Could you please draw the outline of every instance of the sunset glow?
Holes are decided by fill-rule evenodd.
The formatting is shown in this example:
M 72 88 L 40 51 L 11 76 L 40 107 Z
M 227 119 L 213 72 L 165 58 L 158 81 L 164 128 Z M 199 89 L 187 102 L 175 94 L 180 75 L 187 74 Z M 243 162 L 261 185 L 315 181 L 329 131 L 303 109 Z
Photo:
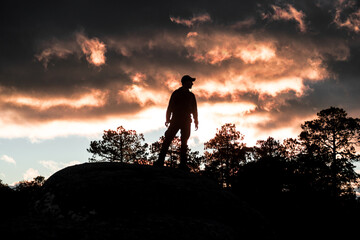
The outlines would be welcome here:
M 5 99 L 4 102 L 9 104 L 13 104 L 19 106 L 27 106 L 36 109 L 41 110 L 45 110 L 50 108 L 59 106 L 75 108 L 90 107 L 102 107 L 105 103 L 106 92 L 103 92 L 99 90 L 91 90 L 90 93 L 83 95 L 79 97 L 68 99 L 70 98 L 39 98 L 27 96 L 11 96 Z

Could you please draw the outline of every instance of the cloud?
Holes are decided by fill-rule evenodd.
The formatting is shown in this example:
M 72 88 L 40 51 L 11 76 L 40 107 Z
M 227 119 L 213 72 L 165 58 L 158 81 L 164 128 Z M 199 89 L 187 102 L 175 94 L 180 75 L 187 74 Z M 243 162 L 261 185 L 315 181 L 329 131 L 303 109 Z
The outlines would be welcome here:
M 188 27 L 192 27 L 193 25 L 197 23 L 210 22 L 211 20 L 211 18 L 209 14 L 207 13 L 202 14 L 196 15 L 189 19 L 185 19 L 178 17 L 172 17 L 171 15 L 170 19 L 171 21 L 176 23 L 179 24 L 184 25 Z
M 356 33 L 360 33 L 360 9 L 356 9 L 356 1 L 352 0 L 339 0 L 336 5 L 336 11 L 334 19 L 334 23 L 336 24 L 338 28 L 345 28 Z
M 295 39 L 288 40 L 284 40 L 271 36 L 260 36 L 256 33 L 248 34 L 240 34 L 224 31 L 205 32 L 207 33 L 200 33 L 195 37 L 189 38 L 185 41 L 185 45 L 189 53 L 189 57 L 196 62 L 208 64 L 212 66 L 208 69 L 216 69 L 220 68 L 224 70 L 216 74 L 202 74 L 206 81 L 199 82 L 200 95 L 208 99 L 214 94 L 225 97 L 229 93 L 234 98 L 237 92 L 257 92 L 261 94 L 276 96 L 286 91 L 294 91 L 298 97 L 304 95 L 308 89 L 305 85 L 305 81 L 317 81 L 324 80 L 333 74 L 326 64 L 327 59 L 334 59 L 344 60 L 348 58 L 349 54 L 349 49 L 344 43 L 328 41 L 324 42 L 320 45 L 305 39 L 299 41 Z
M 104 36 L 105 41 L 112 60 L 101 72 L 91 72 L 87 66 L 83 69 L 79 68 L 64 69 L 55 67 L 46 72 L 47 80 L 53 73 L 56 84 L 47 81 L 47 89 L 40 85 L 32 91 L 28 91 L 2 87 L 0 101 L 4 114 L 0 122 L 0 136 L 10 138 L 26 136 L 33 141 L 71 135 L 92 136 L 111 126 L 116 127 L 124 123 L 139 131 L 152 131 L 162 127 L 164 114 L 171 92 L 180 86 L 181 75 L 188 74 L 198 77 L 193 90 L 197 97 L 200 108 L 209 104 L 222 104 L 223 108 L 234 107 L 238 112 L 237 104 L 249 104 L 253 112 L 266 111 L 273 114 L 274 118 L 262 118 L 263 123 L 252 127 L 272 126 L 280 127 L 271 123 L 282 117 L 274 114 L 278 109 L 292 101 L 304 97 L 312 91 L 307 83 L 324 81 L 336 75 L 328 65 L 328 61 L 347 61 L 351 52 L 344 41 L 332 38 L 316 41 L 306 35 L 301 38 L 283 35 L 273 35 L 256 29 L 246 33 L 240 32 L 230 25 L 226 27 L 208 26 L 204 28 L 198 27 L 196 31 L 180 31 L 152 32 L 146 35 L 135 33 L 126 35 Z M 77 51 L 84 55 L 80 45 L 89 46 L 85 42 L 90 39 L 78 34 L 78 41 L 72 41 L 77 47 Z M 225 115 L 213 115 L 217 123 L 223 122 Z M 254 113 L 237 116 L 242 119 L 255 117 Z M 151 124 L 144 123 L 142 117 L 151 119 Z M 203 111 L 214 112 L 208 105 Z M 56 95 L 46 92 L 53 89 Z M 249 132 L 257 132 L 247 128 Z
M 81 163 L 78 161 L 72 161 L 67 163 L 51 161 L 40 161 L 39 163 L 44 167 L 50 170 L 51 174 L 56 172 L 61 169 L 66 167 L 75 165 Z
M 11 157 L 7 155 L 4 155 L 0 157 L 0 160 L 2 160 L 9 163 L 16 165 L 16 161 Z
M 43 63 L 43 64 L 46 69 L 50 61 L 50 60 L 58 58 L 59 59 L 65 59 L 72 55 L 76 55 L 79 57 L 85 56 L 87 61 L 91 64 L 98 67 L 106 63 L 106 59 L 105 54 L 107 50 L 105 43 L 101 41 L 96 37 L 89 39 L 85 34 L 81 32 L 77 32 L 75 35 L 75 39 L 61 41 L 57 39 L 52 40 L 51 42 L 46 44 L 48 46 L 38 54 L 35 55 L 35 57 L 38 61 Z
M 256 23 L 256 19 L 254 17 L 250 17 L 244 20 L 237 21 L 237 22 L 230 26 L 231 28 L 238 29 L 249 28 L 255 25 Z
M 275 56 L 275 47 L 272 41 L 262 41 L 256 40 L 254 36 L 250 34 L 246 35 L 223 31 L 216 31 L 208 33 L 199 33 L 191 38 L 186 39 L 185 44 L 190 56 L 197 62 L 204 62 L 212 64 L 218 64 L 224 61 L 234 59 L 239 59 L 246 63 L 254 63 L 258 61 L 268 61 Z
M 187 74 L 197 77 L 193 90 L 198 99 L 199 117 L 204 116 L 199 129 L 216 128 L 230 120 L 236 122 L 252 140 L 265 134 L 294 133 L 301 121 L 310 119 L 313 113 L 330 105 L 352 106 L 349 110 L 356 113 L 359 86 L 356 75 L 358 63 L 358 44 L 355 38 L 347 33 L 339 34 L 331 25 L 354 32 L 357 8 L 348 1 L 341 1 L 340 5 L 321 0 L 304 2 L 295 4 L 288 1 L 254 1 L 234 3 L 230 6 L 213 1 L 205 5 L 192 1 L 158 5 L 153 3 L 145 5 L 134 4 L 130 9 L 128 4 L 98 12 L 77 11 L 63 22 L 49 16 L 47 24 L 29 16 L 33 26 L 38 26 L 35 36 L 25 35 L 33 30 L 18 21 L 8 22 L 12 26 L 0 41 L 8 39 L 18 39 L 13 45 L 9 41 L 4 43 L 0 76 L 0 107 L 2 116 L 0 120 L 0 136 L 8 138 L 27 137 L 34 141 L 68 135 L 99 136 L 103 130 L 123 125 L 141 132 L 162 129 L 166 107 L 172 91 L 179 87 L 181 76 Z M 16 22 L 23 31 L 18 31 L 21 36 L 29 37 L 29 41 L 21 41 L 10 29 L 17 29 Z M 185 17 L 184 13 L 189 11 L 206 13 Z M 79 22 L 87 31 L 77 32 Z M 232 114 L 220 114 L 219 109 L 225 109 Z M 264 12 L 265 21 L 259 16 L 259 11 Z M 75 5 L 73 9 L 83 9 L 81 5 Z M 280 28 L 269 27 L 270 22 Z M 263 5 L 268 11 L 261 10 Z M 32 62 L 35 54 L 36 63 Z M 198 139 L 206 139 L 199 135 Z
M 75 48 L 72 44 L 68 44 L 57 41 L 53 43 L 51 47 L 45 49 L 39 54 L 35 55 L 35 57 L 39 62 L 43 62 L 44 67 L 47 68 L 49 61 L 54 58 L 64 59 L 75 52 Z
M 51 139 L 58 137 L 73 136 L 99 137 L 104 129 L 115 129 L 122 124 L 127 129 L 132 129 L 144 133 L 160 129 L 163 125 L 165 107 L 148 107 L 134 114 L 110 115 L 105 118 L 99 118 L 91 120 L 88 119 L 75 121 L 73 120 L 55 120 L 43 122 L 36 122 L 31 124 L 15 123 L 2 124 L 0 121 L 0 138 L 28 138 L 32 142 L 38 142 L 42 140 Z
M 84 34 L 78 33 L 77 32 L 76 37 L 77 41 L 80 46 L 82 51 L 85 55 L 88 62 L 96 66 L 100 66 L 104 64 L 105 64 L 106 59 L 105 55 L 106 51 L 106 45 L 97 38 L 93 38 L 91 39 L 87 38 Z
M 6 104 L 22 107 L 28 107 L 33 109 L 37 111 L 43 111 L 51 109 L 49 108 L 63 107 L 67 107 L 77 109 L 85 107 L 102 107 L 105 103 L 106 95 L 106 91 L 102 91 L 95 89 L 89 89 L 88 92 L 71 98 L 59 97 L 60 98 L 52 97 L 53 98 L 45 97 L 37 97 L 29 95 L 29 96 L 24 95 L 20 94 L 14 94 L 10 96 L 2 97 L 0 95 L 0 101 Z
M 268 18 L 272 20 L 284 20 L 288 21 L 295 20 L 297 23 L 301 32 L 306 32 L 307 28 L 305 22 L 305 14 L 301 11 L 296 10 L 291 4 L 286 4 L 286 8 L 282 8 L 280 7 L 275 5 L 271 5 L 272 9 L 273 9 L 273 13 L 266 14 L 262 14 L 264 19 Z
M 32 169 L 34 168 L 29 168 L 23 175 L 23 179 L 26 181 L 30 181 L 34 179 L 36 177 L 40 175 L 38 170 Z
M 189 32 L 187 35 L 188 38 L 193 37 L 199 36 L 198 35 L 198 33 L 196 32 Z

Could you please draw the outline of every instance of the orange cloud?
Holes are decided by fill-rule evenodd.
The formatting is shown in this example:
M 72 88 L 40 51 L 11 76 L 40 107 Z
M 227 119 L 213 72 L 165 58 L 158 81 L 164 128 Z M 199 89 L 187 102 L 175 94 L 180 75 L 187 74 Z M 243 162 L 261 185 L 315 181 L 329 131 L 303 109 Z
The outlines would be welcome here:
M 269 127 L 259 127 L 274 120 L 273 113 L 265 111 L 261 112 L 257 111 L 257 107 L 254 103 L 240 102 L 224 102 L 222 103 L 217 103 L 213 104 L 207 103 L 199 104 L 199 127 L 198 131 L 193 131 L 189 143 L 190 147 L 194 146 L 196 141 L 205 142 L 214 137 L 217 128 L 219 128 L 226 123 L 234 123 L 239 131 L 245 135 L 244 142 L 249 146 L 254 146 L 257 140 L 266 139 L 270 136 L 280 140 L 291 137 L 296 137 L 300 131 L 300 124 L 316 116 L 296 117 L 292 118 L 288 115 L 287 122 L 283 122 L 275 128 Z
M 332 75 L 327 68 L 324 57 L 330 55 L 339 60 L 345 60 L 349 55 L 349 48 L 343 43 L 339 43 L 325 42 L 321 47 L 310 42 L 293 40 L 285 44 L 272 37 L 260 37 L 255 34 L 244 35 L 231 32 L 217 32 L 200 33 L 196 36 L 185 40 L 184 45 L 187 48 L 189 55 L 194 61 L 212 65 L 223 70 L 218 73 L 209 75 L 203 74 L 204 81 L 197 83 L 199 92 L 202 97 L 209 98 L 214 95 L 222 96 L 223 97 L 227 95 L 236 96 L 236 92 L 257 92 L 260 94 L 268 94 L 274 96 L 285 91 L 294 91 L 297 96 L 302 96 L 307 89 L 304 84 L 304 80 L 318 81 L 323 80 Z
M 100 66 L 106 63 L 106 59 L 105 55 L 106 51 L 106 47 L 105 43 L 100 41 L 98 38 L 94 38 L 90 39 L 82 33 L 76 33 L 76 40 L 66 41 L 53 40 L 52 43 L 48 44 L 49 46 L 42 50 L 41 53 L 35 55 L 35 57 L 39 62 L 43 62 L 44 67 L 47 68 L 48 64 L 52 58 L 56 58 L 65 59 L 71 55 L 75 54 L 81 56 L 85 55 L 87 61 L 91 64 L 95 66 Z
M 132 78 L 133 82 L 136 83 L 140 83 L 144 82 L 144 79 L 146 79 L 146 74 L 145 74 L 138 72 L 139 73 L 135 73 Z
M 155 105 L 156 106 L 161 106 L 167 104 L 169 98 L 167 89 L 163 88 L 164 89 L 157 88 L 148 84 L 146 74 L 138 72 L 133 74 L 131 69 L 128 69 L 130 75 L 132 75 L 132 79 L 133 83 L 124 87 L 117 92 L 118 96 L 118 102 L 136 103 L 143 107 L 147 106 L 147 107 Z M 172 77 L 168 77 L 164 85 L 166 87 L 174 87 L 176 83 Z M 163 76 L 159 78 L 163 78 Z
M 305 17 L 305 14 L 301 11 L 299 11 L 290 4 L 285 5 L 287 6 L 286 8 L 282 8 L 278 6 L 272 5 L 273 11 L 274 9 L 274 14 L 265 14 L 264 13 L 263 18 L 269 18 L 273 20 L 285 20 L 289 21 L 290 20 L 294 20 L 298 23 L 300 31 L 302 32 L 306 32 L 307 27 L 304 21 Z
M 184 25 L 188 27 L 192 27 L 195 23 L 207 22 L 211 21 L 211 18 L 209 14 L 208 13 L 204 13 L 193 17 L 189 19 L 183 19 L 179 17 L 170 17 L 170 20 L 178 24 Z
M 47 68 L 49 61 L 53 58 L 57 58 L 64 59 L 68 57 L 69 55 L 73 54 L 75 50 L 75 46 L 72 45 L 74 44 L 68 44 L 59 42 L 55 42 L 51 47 L 45 49 L 39 54 L 35 55 L 35 57 L 39 62 L 43 62 L 44 67 Z
M 358 33 L 360 32 L 360 9 L 356 9 L 356 2 L 352 0 L 339 0 L 336 7 L 336 11 L 334 19 L 334 23 L 340 28 L 346 28 L 353 32 Z M 342 17 L 344 11 L 350 11 L 350 15 L 349 13 L 344 20 L 343 15 Z
M 267 61 L 275 56 L 275 45 L 270 41 L 258 41 L 251 35 L 238 35 L 226 32 L 216 32 L 218 33 L 204 34 L 199 34 L 195 37 L 185 40 L 185 46 L 189 52 L 191 57 L 193 57 L 195 61 L 204 62 L 212 64 L 217 64 L 229 59 L 234 58 L 240 59 L 247 63 L 253 63 L 257 61 Z
M 261 137 L 265 140 L 269 135 L 290 137 L 292 133 L 298 133 L 300 124 L 304 119 L 288 119 L 289 123 L 278 125 L 272 123 L 280 116 L 273 116 L 275 112 L 287 105 L 290 101 L 306 95 L 310 88 L 306 81 L 321 81 L 333 76 L 326 63 L 329 58 L 338 61 L 346 60 L 350 54 L 347 44 L 339 40 L 329 39 L 322 41 L 313 41 L 304 34 L 300 39 L 256 31 L 241 33 L 232 26 L 220 28 L 207 28 L 204 32 L 200 27 L 193 31 L 181 31 L 155 33 L 150 36 L 136 35 L 113 38 L 109 37 L 105 39 L 106 44 L 95 38 L 90 39 L 80 33 L 71 44 L 58 44 L 44 50 L 39 60 L 47 64 L 52 57 L 65 58 L 72 54 L 85 55 L 90 64 L 99 65 L 106 63 L 106 50 L 121 54 L 121 58 L 116 59 L 117 65 L 111 69 L 119 73 L 119 78 L 101 87 L 108 90 L 93 89 L 89 92 L 70 97 L 40 97 L 32 95 L 10 94 L 0 99 L 0 103 L 9 106 L 0 121 L 0 136 L 19 137 L 27 136 L 34 140 L 59 136 L 101 134 L 104 129 L 115 128 L 122 124 L 128 129 L 135 129 L 140 132 L 157 130 L 163 127 L 166 107 L 172 91 L 179 87 L 182 74 L 189 74 L 197 78 L 192 89 L 198 100 L 200 128 L 192 137 L 192 141 L 196 143 L 195 138 L 206 141 L 212 137 L 218 127 L 228 122 L 236 123 L 239 128 L 246 136 L 248 142 L 255 142 Z M 300 20 L 304 23 L 305 16 L 288 6 L 279 19 L 295 20 L 301 26 Z M 28 121 L 20 127 L 21 117 L 29 115 L 21 113 L 27 108 L 33 111 L 33 115 L 42 121 Z M 188 23 L 189 26 L 203 20 L 198 19 Z M 92 117 L 85 120 L 80 120 L 83 115 Z M 64 111 L 69 114 L 60 119 Z M 276 129 L 281 133 L 277 134 Z
M 187 35 L 188 39 L 190 37 L 195 37 L 199 34 L 196 32 L 189 32 Z
M 275 57 L 275 51 L 274 47 L 270 44 L 262 43 L 264 44 L 255 45 L 242 49 L 237 53 L 235 53 L 235 56 L 239 57 L 241 59 L 246 63 L 253 63 L 259 60 L 262 61 L 268 61 L 272 58 Z
M 82 34 L 78 33 L 76 36 L 77 41 L 80 46 L 82 51 L 85 55 L 88 62 L 96 66 L 100 66 L 104 64 L 105 64 L 106 59 L 105 55 L 106 51 L 106 45 L 102 42 L 98 40 L 100 39 L 94 38 L 90 39 L 85 36 Z
M 164 124 L 165 112 L 164 108 L 150 107 L 134 114 L 113 114 L 104 118 L 81 120 L 66 119 L 62 120 L 54 120 L 43 122 L 28 123 L 20 122 L 8 122 L 1 118 L 0 121 L 0 138 L 6 138 L 10 139 L 15 138 L 28 138 L 33 142 L 38 142 L 45 139 L 52 139 L 57 137 L 76 136 L 85 136 L 91 138 L 100 138 L 104 129 L 116 129 L 119 125 L 123 125 L 127 129 L 134 129 L 139 132 L 146 133 L 151 131 L 160 129 Z
M 20 107 L 29 107 L 37 110 L 38 111 L 43 111 L 55 107 L 59 107 L 59 106 L 72 108 L 77 109 L 85 107 L 100 107 L 104 105 L 106 101 L 107 92 L 94 89 L 91 89 L 89 92 L 73 98 L 57 97 L 51 98 L 53 97 L 43 97 L 29 96 L 18 94 L 7 96 L 3 98 L 0 97 L 0 101 L 3 103 L 9 104 Z
M 239 21 L 234 24 L 230 26 L 231 28 L 238 29 L 247 28 L 253 26 L 256 22 L 257 21 L 253 18 L 247 18 L 247 19 L 240 21 Z
M 159 90 L 154 89 L 150 89 L 144 86 L 134 84 L 127 87 L 123 90 L 118 90 L 119 102 L 120 102 L 124 101 L 130 103 L 136 103 L 143 107 L 147 105 L 154 105 L 163 104 L 167 102 L 168 101 L 168 97 L 166 94 L 162 94 Z

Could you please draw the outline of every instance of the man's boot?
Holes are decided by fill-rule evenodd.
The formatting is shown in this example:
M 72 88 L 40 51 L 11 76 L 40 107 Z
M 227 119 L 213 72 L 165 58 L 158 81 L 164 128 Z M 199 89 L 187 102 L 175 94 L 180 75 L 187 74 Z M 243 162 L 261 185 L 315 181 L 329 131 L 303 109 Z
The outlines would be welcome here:
M 160 167 L 164 167 L 164 163 L 166 152 L 165 154 L 161 151 L 159 155 L 159 157 L 157 161 L 153 163 L 153 166 Z
M 190 171 L 190 169 L 187 165 L 187 155 L 185 154 L 181 154 L 180 158 L 180 162 L 179 169 L 185 170 L 186 171 Z

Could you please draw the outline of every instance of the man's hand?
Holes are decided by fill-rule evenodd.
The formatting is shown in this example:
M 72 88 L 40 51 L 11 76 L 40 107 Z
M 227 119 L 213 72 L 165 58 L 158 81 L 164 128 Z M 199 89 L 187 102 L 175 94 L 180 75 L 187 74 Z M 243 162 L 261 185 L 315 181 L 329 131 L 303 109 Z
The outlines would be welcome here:
M 165 124 L 166 127 L 168 127 L 170 123 L 169 121 L 166 121 Z

